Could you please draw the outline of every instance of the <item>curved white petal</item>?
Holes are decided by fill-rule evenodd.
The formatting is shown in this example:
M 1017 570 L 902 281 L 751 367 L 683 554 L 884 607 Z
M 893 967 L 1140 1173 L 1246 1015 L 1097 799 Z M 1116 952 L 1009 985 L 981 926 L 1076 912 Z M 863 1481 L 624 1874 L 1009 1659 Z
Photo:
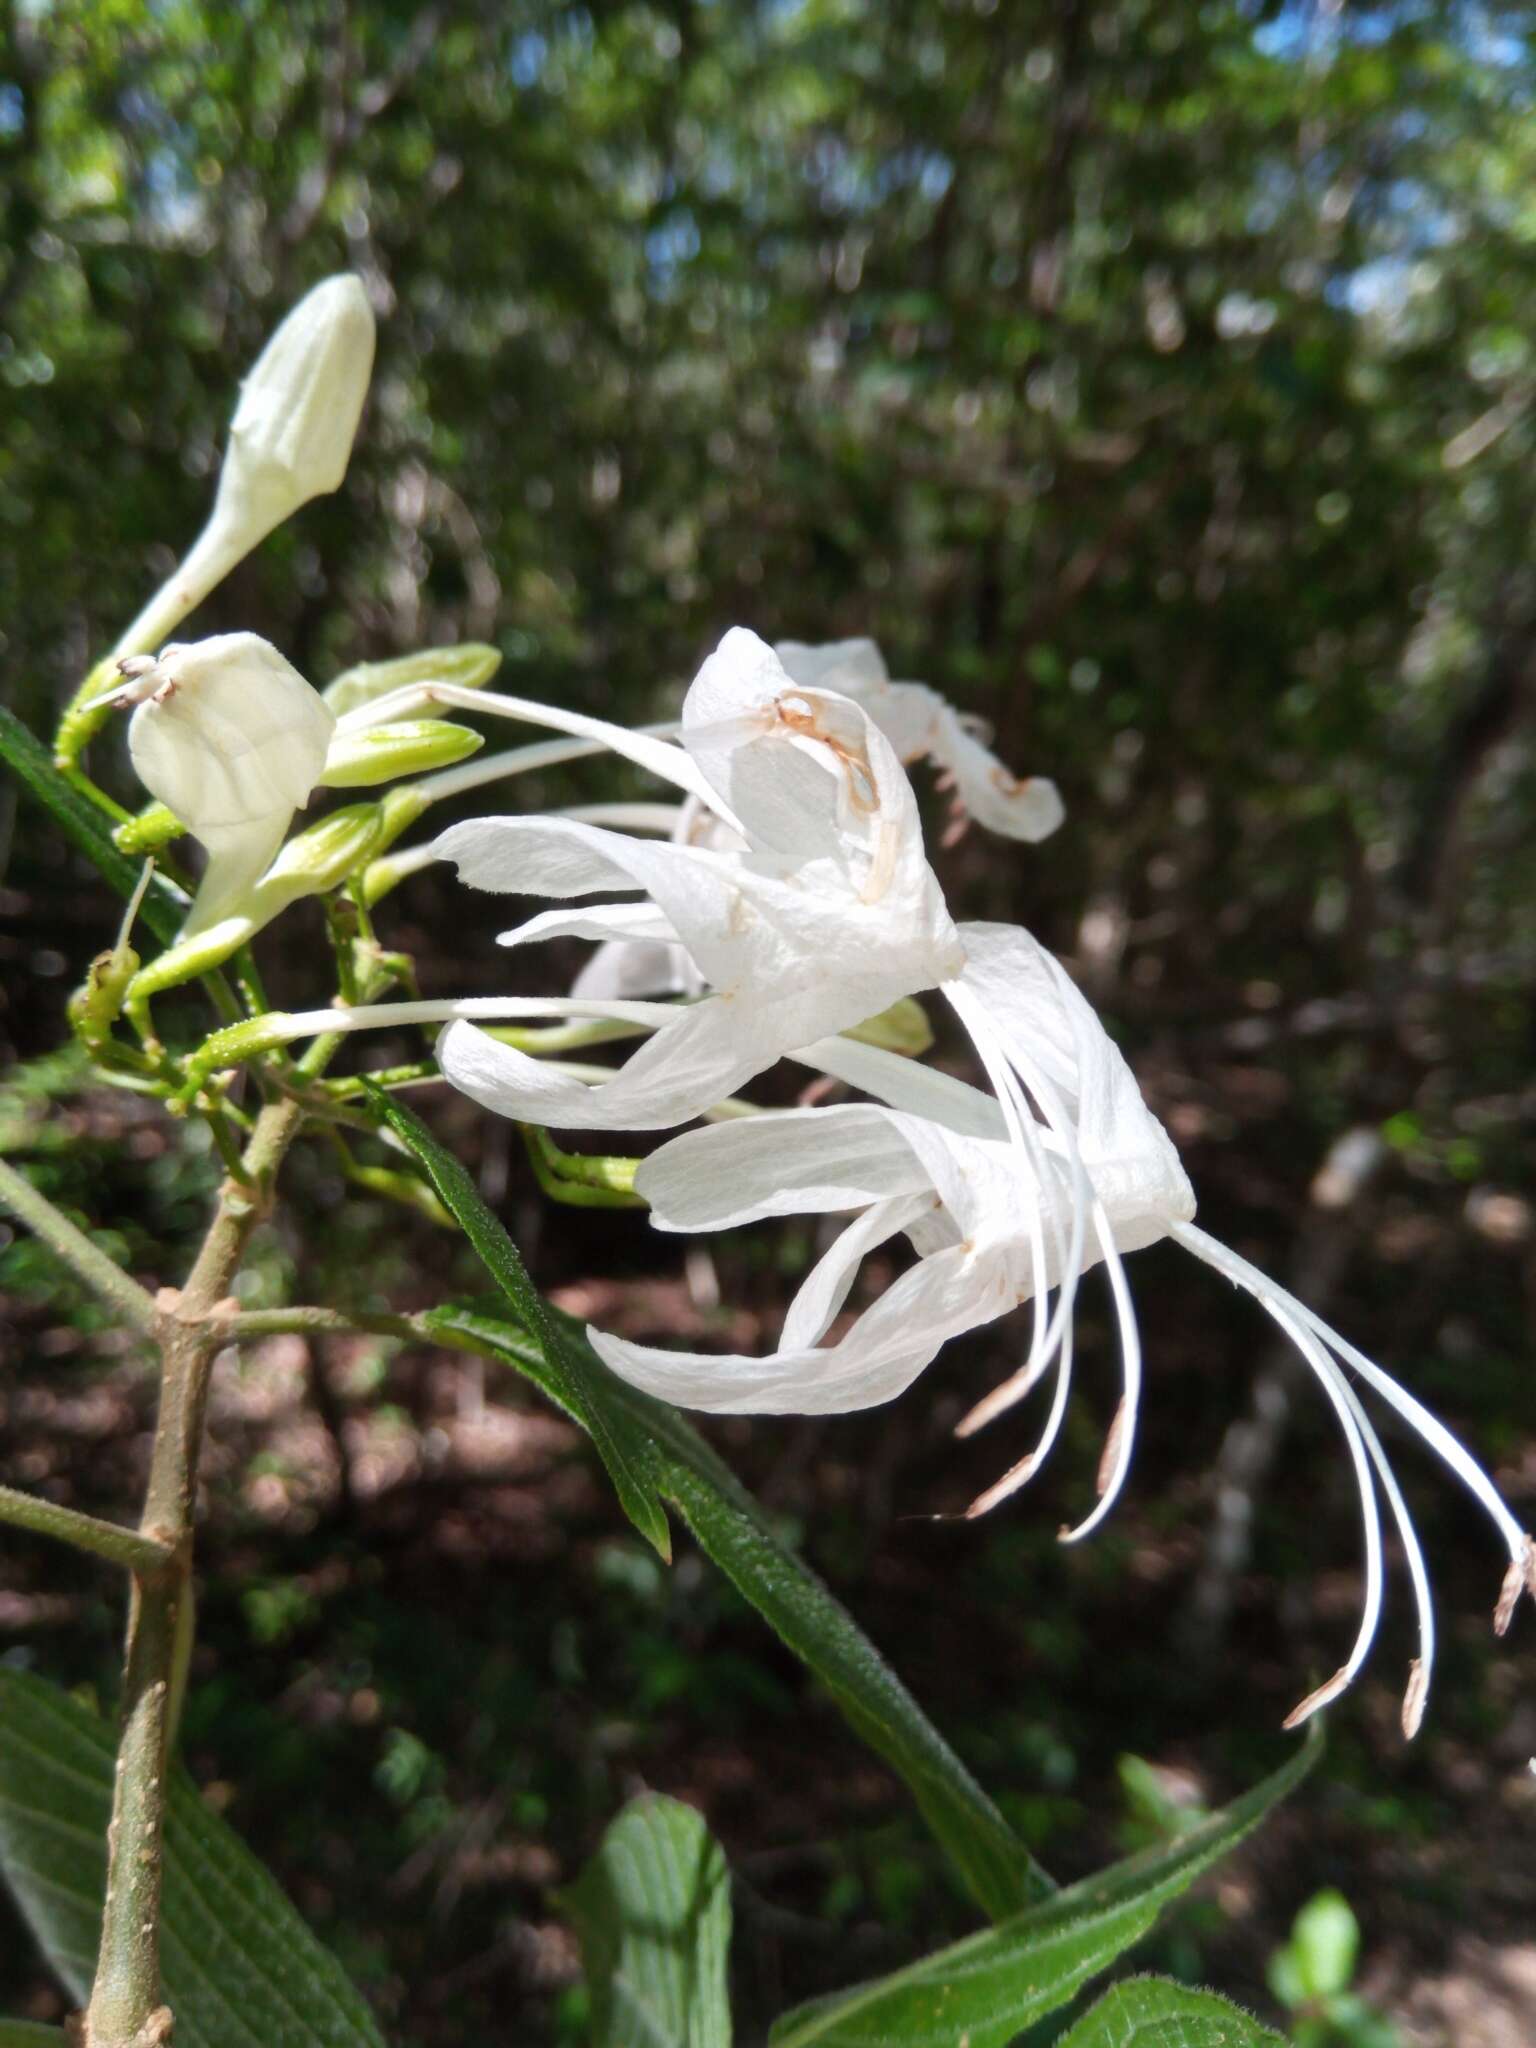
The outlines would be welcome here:
M 956 792 L 964 807 L 977 822 L 1002 836 L 1034 844 L 1054 833 L 1066 815 L 1055 783 L 1042 777 L 1015 777 L 964 725 L 958 714 L 944 705 L 930 744 L 931 756 L 953 776 Z
M 653 1223 L 671 1231 L 722 1229 L 773 1216 L 855 1209 L 888 1197 L 930 1190 L 930 1179 L 890 1114 L 869 1104 L 770 1113 L 684 1134 L 659 1147 L 637 1170 L 635 1188 L 651 1205 Z
M 793 1031 L 778 1004 L 747 1005 L 716 995 L 684 1008 L 668 1010 L 666 1023 L 607 1081 L 593 1087 L 550 1073 L 546 1066 L 464 1023 L 451 1023 L 439 1038 L 436 1055 L 446 1079 L 485 1107 L 517 1120 L 570 1129 L 628 1130 L 661 1129 L 687 1122 L 714 1106 L 777 1059 L 786 1031 Z
M 801 1046 L 790 1055 L 795 1061 L 857 1088 L 896 1109 L 930 1120 L 960 1135 L 1003 1140 L 1008 1129 L 997 1099 L 949 1074 L 902 1055 L 838 1035 Z
M 704 982 L 681 944 L 650 943 L 631 937 L 617 938 L 599 946 L 572 983 L 572 996 L 594 999 L 701 994 Z
M 835 1346 L 776 1352 L 763 1357 L 685 1353 L 633 1344 L 590 1328 L 588 1334 L 599 1355 L 620 1377 L 670 1402 L 715 1413 L 839 1413 L 876 1405 L 901 1394 L 948 1339 L 1001 1313 L 997 1276 L 960 1247 L 925 1260 L 897 1278 Z
M 925 1195 L 896 1197 L 875 1203 L 841 1232 L 802 1283 L 791 1302 L 780 1333 L 779 1350 L 796 1351 L 819 1344 L 845 1302 L 865 1256 L 932 1207 L 931 1197 Z
M 641 940 L 666 948 L 677 946 L 676 935 L 664 913 L 650 901 L 607 903 L 544 912 L 514 928 L 498 935 L 498 945 L 513 947 L 560 937 L 573 937 L 626 944 Z M 591 994 L 595 991 L 573 987 L 573 995 Z M 626 989 L 624 993 L 640 993 L 639 989 Z M 620 993 L 617 989 L 599 993 Z
M 774 649 L 792 680 L 809 688 L 842 693 L 859 703 L 906 763 L 926 756 L 952 776 L 961 804 L 980 824 L 1012 839 L 1037 843 L 1060 825 L 1065 814 L 1055 784 L 1043 778 L 1015 778 L 968 727 L 963 716 L 928 684 L 892 681 L 877 644 L 866 637 L 817 646 L 785 640 Z
M 201 827 L 199 834 L 209 858 L 180 936 L 187 939 L 206 932 L 242 902 L 277 855 L 291 819 L 291 812 L 284 810 L 246 823 Z

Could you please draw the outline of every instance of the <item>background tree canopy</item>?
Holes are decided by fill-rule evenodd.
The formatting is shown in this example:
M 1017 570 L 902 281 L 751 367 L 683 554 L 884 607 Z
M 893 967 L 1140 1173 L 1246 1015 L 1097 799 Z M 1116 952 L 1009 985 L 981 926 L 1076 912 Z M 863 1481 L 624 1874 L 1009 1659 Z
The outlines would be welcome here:
M 1488 1452 L 1517 1511 L 1536 1494 L 1534 1431 L 1535 665 L 1536 10 L 1495 4 L 1157 6 L 1154 0 L 706 0 L 585 6 L 7 0 L 0 70 L 0 674 L 10 704 L 40 730 L 200 526 L 237 376 L 302 289 L 337 268 L 360 272 L 380 316 L 379 374 L 347 486 L 282 530 L 197 615 L 196 630 L 258 629 L 320 684 L 351 661 L 468 637 L 499 645 L 507 687 L 630 722 L 661 715 L 727 624 L 814 641 L 861 632 L 994 728 L 1003 759 L 1061 783 L 1069 824 L 1039 852 L 965 838 L 938 858 L 969 914 L 1019 917 L 1064 954 L 1125 1045 L 1223 1232 L 1284 1272 Z M 566 1437 L 529 1411 L 510 1466 L 479 1479 L 438 1359 L 382 1350 L 343 1359 L 310 1388 L 287 1352 L 224 1397 L 206 1644 L 187 1733 L 199 1777 L 240 1776 L 239 1823 L 272 1863 L 328 1873 L 301 1902 L 412 2040 L 461 2040 L 515 2008 L 536 2038 L 576 2038 L 570 1963 L 544 1902 L 636 1778 L 696 1796 L 727 1839 L 826 1839 L 821 1860 L 747 1868 L 746 1968 L 764 2005 L 819 1985 L 829 1924 L 883 1965 L 957 1911 L 872 1772 L 692 1560 L 667 1579 L 570 1468 Z M 1309 1663 L 1331 1670 L 1356 1591 L 1350 1485 L 1246 1309 L 1168 1259 L 1141 1282 L 1156 1399 L 1132 1498 L 1091 1553 L 1063 1558 L 1052 1535 L 1092 1476 L 1093 1417 L 1041 1492 L 963 1535 L 898 1519 L 961 1505 L 990 1464 L 947 1436 L 1003 1341 L 978 1337 L 900 1415 L 719 1430 L 1040 1845 L 1117 1825 L 1114 1759 L 1133 1746 L 1201 1788 L 1261 1749 Z M 1471 1977 L 1490 2013 L 1536 1894 L 1500 1843 L 1530 1819 L 1530 1640 L 1484 1662 L 1498 1563 L 1458 1504 L 1422 1490 L 1449 1645 L 1436 1722 L 1411 1756 L 1389 1743 L 1407 1624 L 1336 1725 L 1329 1804 L 1269 1849 L 1268 1925 L 1224 1930 L 1217 1905 L 1178 1924 L 1185 1963 L 1261 2000 L 1265 1943 L 1325 1876 L 1356 1899 L 1386 1999 L 1404 2012 Z M 7 1473 L 38 1459 L 104 1511 L 131 1495 L 145 1418 L 77 1297 L 30 1243 L 6 1241 L 0 1271 L 16 1309 L 0 1400 Z M 447 1113 L 551 1285 L 578 1311 L 601 1299 L 651 1337 L 706 1313 L 642 1221 L 543 1221 L 505 1141 L 456 1103 Z M 108 933 L 102 903 L 33 814 L 7 812 L 5 1033 L 20 1056 L 56 1043 L 65 993 Z M 187 1142 L 87 1093 L 56 1182 L 170 1265 L 212 1170 Z M 110 1670 L 116 1614 L 85 1570 L 62 1603 L 6 1552 L 0 1618 L 83 1681 Z M 446 990 L 506 975 L 450 883 L 422 875 L 395 912 Z M 271 1267 L 352 1262 L 404 1296 L 435 1256 L 431 1228 L 376 1209 L 372 1237 L 271 1237 Z M 719 1292 L 749 1341 L 813 1250 L 791 1232 L 718 1251 Z M 573 1695 L 588 1701 L 579 1754 L 531 1778 L 507 1730 L 558 1732 Z M 0 1102 L 13 1144 L 47 1082 L 32 1069 Z M 303 986 L 301 946 L 273 982 Z M 803 1714 L 826 1747 L 804 1766 Z

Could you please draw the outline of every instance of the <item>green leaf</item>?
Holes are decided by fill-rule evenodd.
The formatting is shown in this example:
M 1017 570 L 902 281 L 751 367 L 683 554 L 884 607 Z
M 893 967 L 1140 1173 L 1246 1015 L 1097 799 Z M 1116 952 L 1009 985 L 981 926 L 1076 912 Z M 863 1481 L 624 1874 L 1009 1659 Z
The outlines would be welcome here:
M 59 823 L 72 842 L 125 899 L 131 896 L 139 881 L 142 866 L 123 855 L 113 843 L 105 816 L 56 770 L 51 756 L 26 726 L 7 709 L 0 706 L 0 756 Z M 139 915 L 143 923 L 163 944 L 173 943 L 185 913 L 158 878 L 147 893 Z
M 543 1318 L 569 1379 L 580 1374 L 589 1399 L 627 1448 L 644 1448 L 647 1483 L 679 1508 L 703 1549 L 794 1652 L 822 1681 L 855 1731 L 902 1777 L 975 1901 L 991 1918 L 1001 1919 L 1050 1894 L 1054 1886 L 874 1646 L 811 1569 L 787 1547 L 752 1496 L 682 1416 L 607 1372 L 577 1324 L 546 1307 Z M 523 1330 L 466 1305 L 435 1311 L 429 1320 L 510 1364 L 542 1388 L 579 1422 L 583 1418 L 564 1396 L 547 1353 Z
M 1359 1923 L 1343 1894 L 1331 1887 L 1319 1892 L 1302 1907 L 1293 1924 L 1289 1951 L 1294 1958 L 1301 1991 L 1299 2002 L 1332 1998 L 1347 1989 L 1353 1977 L 1358 1956 L 1360 1937 Z
M 187 1773 L 175 1766 L 170 1780 L 161 1937 L 165 1996 L 174 2011 L 176 2048 L 383 2048 L 368 2008 L 332 1956 L 314 1938 L 271 1878 L 223 1821 L 208 1810 Z M 0 1866 L 39 1945 L 73 1996 L 83 2004 L 88 1997 L 97 1944 L 116 1747 L 113 1729 L 58 1689 L 31 1676 L 0 1669 Z
M 0 2019 L 0 2048 L 70 2048 L 70 2037 L 63 2028 L 16 2019 Z
M 723 1853 L 694 1809 L 659 1795 L 645 1795 L 631 1802 L 607 1831 L 598 1852 L 564 1897 L 577 1928 L 592 1999 L 593 2048 L 730 2048 L 731 2026 L 725 1974 L 731 1922 L 728 1869 Z
M 1074 1997 L 1080 1987 L 1151 1929 L 1163 1906 L 1235 1845 L 1310 1769 L 1322 1747 L 1321 1734 L 1317 1732 L 1272 1776 L 1172 1844 L 1142 1853 L 987 1931 L 962 1941 L 884 1979 L 812 2003 L 778 2021 L 769 2036 L 773 2048 L 949 2048 L 963 2038 L 970 2048 L 1005 2048 L 1020 2032 Z
M 664 1559 L 671 1559 L 670 1528 L 652 1477 L 648 1444 L 605 1397 L 615 1382 L 594 1356 L 585 1362 L 557 1342 L 545 1305 L 530 1281 L 514 1242 L 480 1195 L 464 1168 L 402 1103 L 379 1087 L 366 1083 L 366 1097 L 381 1121 L 397 1136 L 423 1168 L 444 1205 L 458 1221 L 489 1274 L 513 1308 L 521 1331 L 532 1339 L 546 1372 L 539 1384 L 591 1436 L 628 1516 Z
M 1213 1993 L 1188 1988 L 1165 1979 L 1146 1977 L 1115 1986 L 1063 2038 L 1058 2048 L 1285 2048 L 1283 2037 L 1260 2024 L 1239 2007 Z

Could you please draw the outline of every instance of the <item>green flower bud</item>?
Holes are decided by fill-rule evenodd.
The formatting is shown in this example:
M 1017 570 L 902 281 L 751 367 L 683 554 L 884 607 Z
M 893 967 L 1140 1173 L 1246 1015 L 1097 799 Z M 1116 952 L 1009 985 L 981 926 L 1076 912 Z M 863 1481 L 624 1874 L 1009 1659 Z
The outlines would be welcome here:
M 322 780 L 330 788 L 366 787 L 426 771 L 454 765 L 478 751 L 484 743 L 483 735 L 448 721 L 428 718 L 382 725 L 336 734 L 327 752 Z
M 98 954 L 90 965 L 86 981 L 69 999 L 67 1013 L 71 1027 L 90 1051 L 97 1052 L 109 1041 L 113 1024 L 121 1013 L 128 989 L 140 967 L 139 955 L 125 943 Z
M 253 906 L 262 921 L 289 902 L 341 886 L 368 858 L 378 841 L 382 827 L 382 812 L 376 803 L 360 803 L 337 809 L 287 842 L 253 893 Z
M 466 643 L 459 646 L 418 652 L 386 661 L 358 664 L 335 677 L 322 693 L 325 703 L 338 717 L 402 688 L 442 682 L 463 688 L 481 688 L 488 682 L 502 662 L 498 649 L 481 643 Z

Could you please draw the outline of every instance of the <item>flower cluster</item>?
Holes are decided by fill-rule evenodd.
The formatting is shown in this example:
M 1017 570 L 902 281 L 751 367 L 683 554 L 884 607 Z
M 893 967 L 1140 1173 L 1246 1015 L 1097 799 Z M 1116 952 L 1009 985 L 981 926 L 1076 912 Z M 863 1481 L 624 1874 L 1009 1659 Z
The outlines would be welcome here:
M 333 1008 L 264 1022 L 277 1037 L 437 1020 L 440 1072 L 477 1103 L 524 1124 L 593 1130 L 668 1130 L 706 1119 L 653 1151 L 634 1180 L 660 1230 L 714 1231 L 788 1213 L 850 1218 L 798 1289 L 772 1352 L 754 1357 L 647 1347 L 593 1329 L 592 1344 L 615 1373 L 663 1399 L 712 1412 L 842 1412 L 894 1399 L 957 1336 L 1029 1306 L 1031 1331 L 1020 1364 L 960 1425 L 969 1434 L 1050 1384 L 1041 1434 L 968 1511 L 981 1514 L 1028 1481 L 1058 1437 L 1071 1391 L 1076 1293 L 1084 1274 L 1102 1265 L 1114 1307 L 1123 1388 L 1090 1510 L 1063 1538 L 1076 1542 L 1101 1524 L 1124 1487 L 1134 1448 L 1144 1369 L 1125 1256 L 1167 1238 L 1255 1298 L 1312 1372 L 1335 1414 L 1358 1487 L 1366 1565 L 1363 1621 L 1346 1662 L 1290 1716 L 1295 1724 L 1344 1690 L 1364 1663 L 1383 1604 L 1383 1502 L 1406 1557 L 1420 1630 L 1402 1715 L 1410 1735 L 1422 1717 L 1435 1649 L 1427 1570 L 1402 1492 L 1361 1396 L 1367 1391 L 1397 1413 L 1486 1509 L 1509 1555 L 1495 1625 L 1506 1628 L 1522 1590 L 1536 1591 L 1536 1550 L 1470 1453 L 1406 1389 L 1252 1265 L 1194 1225 L 1195 1198 L 1175 1150 L 1096 1014 L 1059 963 L 1021 927 L 953 921 L 929 860 L 905 763 L 928 758 L 940 769 L 956 812 L 1015 840 L 1038 841 L 1062 820 L 1053 784 L 1009 774 L 974 728 L 928 685 L 892 682 L 872 641 L 771 646 L 739 627 L 727 633 L 688 689 L 679 726 L 637 731 L 453 681 L 446 663 L 391 690 L 325 700 L 267 643 L 240 633 L 124 661 L 133 758 L 144 781 L 204 843 L 210 858 L 188 931 L 215 926 L 296 865 L 284 835 L 315 783 L 367 780 L 357 749 L 452 707 L 543 726 L 560 736 L 415 784 L 410 815 L 446 794 L 579 753 L 608 748 L 667 785 L 673 800 L 555 815 L 484 815 L 391 862 L 391 881 L 429 857 L 452 862 L 468 886 L 555 902 L 501 937 L 508 947 L 577 936 L 598 949 L 569 994 Z M 291 481 L 325 379 L 310 375 L 300 417 L 262 386 L 260 365 L 237 417 L 230 462 L 247 464 L 265 433 L 272 490 L 238 476 L 233 498 L 266 512 L 306 486 Z M 867 1021 L 929 990 L 946 1001 L 975 1051 L 984 1091 L 868 1040 Z M 621 1066 L 595 1070 L 541 1058 L 482 1027 L 536 1015 L 592 1020 L 643 1040 Z M 859 1098 L 776 1112 L 735 1101 L 735 1092 L 788 1057 Z M 845 1314 L 867 1254 L 901 1236 L 913 1260 L 857 1313 Z M 334 487 L 340 472 L 329 442 L 313 489 Z

